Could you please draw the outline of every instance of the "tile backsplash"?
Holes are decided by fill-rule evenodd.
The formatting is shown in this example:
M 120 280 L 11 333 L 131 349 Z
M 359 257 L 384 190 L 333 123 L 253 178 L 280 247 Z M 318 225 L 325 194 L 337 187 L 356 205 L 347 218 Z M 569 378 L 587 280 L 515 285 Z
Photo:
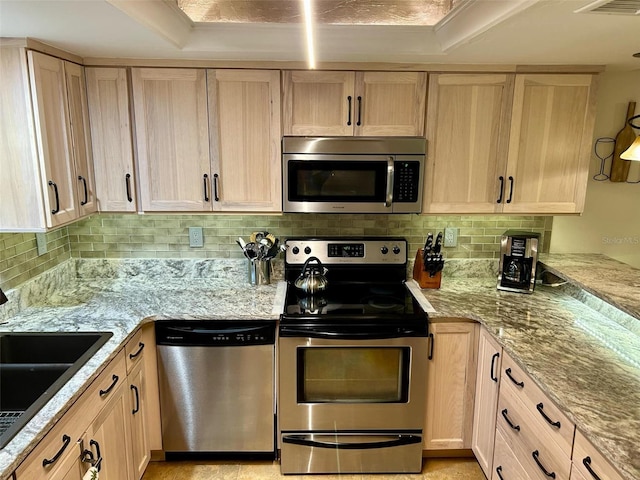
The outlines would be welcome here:
M 35 234 L 0 234 L 0 288 L 9 289 L 71 257 L 88 258 L 242 258 L 242 253 L 235 241 L 239 235 L 247 240 L 252 231 L 267 230 L 281 239 L 296 236 L 400 236 L 409 240 L 409 251 L 413 252 L 422 247 L 427 233 L 443 231 L 445 227 L 458 228 L 458 245 L 442 249 L 446 258 L 498 258 L 500 237 L 506 229 L 520 229 L 541 233 L 542 251 L 547 251 L 551 235 L 552 217 L 537 216 L 467 215 L 426 216 L 410 214 L 397 215 L 317 214 L 249 215 L 194 214 L 98 214 L 47 234 L 48 254 L 37 256 Z M 200 248 L 189 248 L 188 227 L 203 227 L 204 246 Z
M 71 257 L 68 233 L 68 227 L 63 227 L 46 234 L 47 253 L 39 256 L 37 250 L 36 235 L 32 233 L 0 233 L 0 288 L 7 290 L 13 288 L 31 278 L 55 266 Z

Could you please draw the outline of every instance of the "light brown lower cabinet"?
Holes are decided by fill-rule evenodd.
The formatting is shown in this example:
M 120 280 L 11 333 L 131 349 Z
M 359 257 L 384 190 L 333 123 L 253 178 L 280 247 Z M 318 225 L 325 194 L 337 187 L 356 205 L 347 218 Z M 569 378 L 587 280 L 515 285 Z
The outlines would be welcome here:
M 623 480 L 623 478 L 609 462 L 591 443 L 579 430 L 576 430 L 575 440 L 573 450 L 571 480 Z
M 148 369 L 155 367 L 155 340 L 153 336 L 153 325 L 150 324 L 134 335 L 133 340 L 125 346 L 19 466 L 14 473 L 16 480 L 81 480 L 92 464 L 84 460 L 100 461 L 100 480 L 140 480 L 150 459 L 149 437 L 147 430 L 148 420 L 156 418 L 147 410 L 152 410 L 159 415 L 158 409 L 146 409 L 147 405 L 158 404 L 158 399 L 150 399 L 147 378 L 154 378 L 156 374 Z M 143 354 L 139 344 L 144 344 L 147 353 Z
M 473 423 L 474 394 L 475 390 L 478 337 L 479 324 L 472 322 L 435 322 L 430 323 L 430 350 L 427 375 L 426 423 L 423 449 L 428 450 L 447 450 L 470 449 Z
M 501 358 L 502 354 L 502 348 L 485 328 L 480 328 L 478 351 L 478 364 L 475 395 L 475 401 L 472 440 L 472 449 L 479 463 L 487 478 L 491 478 L 494 453 L 494 444 L 496 424 L 496 414 L 499 390 Z
M 497 429 L 495 437 L 493 468 L 492 474 L 489 478 L 492 480 L 529 480 L 530 477 L 527 475 L 526 471 L 519 461 L 518 458 L 503 435 L 500 429 Z
M 87 464 L 82 461 L 82 454 L 83 438 L 73 445 L 72 454 L 65 458 L 65 459 L 60 465 L 60 472 L 64 472 L 62 474 L 61 480 L 82 480 L 88 468 Z
M 146 398 L 146 377 L 143 363 L 139 363 L 128 375 L 129 384 L 128 391 L 129 401 L 127 414 L 130 416 L 130 425 L 131 429 L 130 434 L 130 444 L 132 472 L 133 476 L 129 477 L 133 480 L 137 480 L 141 478 L 150 460 L 150 451 L 147 430 L 147 424 L 145 416 L 147 411 Z
M 95 457 L 101 462 L 100 475 L 100 480 L 133 480 L 132 472 L 133 468 L 129 446 L 131 435 L 129 416 L 128 386 L 125 377 L 118 382 L 111 394 L 111 399 L 92 423 L 87 432 L 89 445 L 84 447 L 91 449 Z

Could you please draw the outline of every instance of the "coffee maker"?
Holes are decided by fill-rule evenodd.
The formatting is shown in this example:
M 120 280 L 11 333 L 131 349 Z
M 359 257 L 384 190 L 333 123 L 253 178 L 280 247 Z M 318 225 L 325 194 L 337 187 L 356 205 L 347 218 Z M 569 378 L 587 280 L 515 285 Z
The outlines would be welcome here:
M 508 230 L 502 235 L 501 242 L 501 249 L 499 265 L 498 283 L 497 288 L 500 290 L 523 293 L 533 293 L 535 287 L 537 255 L 540 235 L 536 233 L 512 230 Z

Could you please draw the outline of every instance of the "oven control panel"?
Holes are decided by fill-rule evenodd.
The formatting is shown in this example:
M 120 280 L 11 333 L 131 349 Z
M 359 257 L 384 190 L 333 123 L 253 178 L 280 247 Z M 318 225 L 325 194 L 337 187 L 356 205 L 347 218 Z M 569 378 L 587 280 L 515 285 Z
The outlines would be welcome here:
M 392 264 L 399 265 L 407 263 L 407 241 L 403 238 L 392 238 L 384 239 L 288 239 L 285 243 L 287 247 L 285 258 L 287 264 L 303 264 L 309 257 L 316 257 L 324 264 Z

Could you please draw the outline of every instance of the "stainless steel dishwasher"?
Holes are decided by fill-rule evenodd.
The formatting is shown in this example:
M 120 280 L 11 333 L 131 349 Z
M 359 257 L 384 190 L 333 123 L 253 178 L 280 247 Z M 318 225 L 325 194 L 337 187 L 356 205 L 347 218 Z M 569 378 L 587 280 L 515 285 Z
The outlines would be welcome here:
M 156 326 L 163 447 L 165 452 L 190 452 L 275 453 L 275 382 L 274 378 L 275 346 L 275 321 L 209 320 L 196 321 L 162 320 L 156 322 Z

